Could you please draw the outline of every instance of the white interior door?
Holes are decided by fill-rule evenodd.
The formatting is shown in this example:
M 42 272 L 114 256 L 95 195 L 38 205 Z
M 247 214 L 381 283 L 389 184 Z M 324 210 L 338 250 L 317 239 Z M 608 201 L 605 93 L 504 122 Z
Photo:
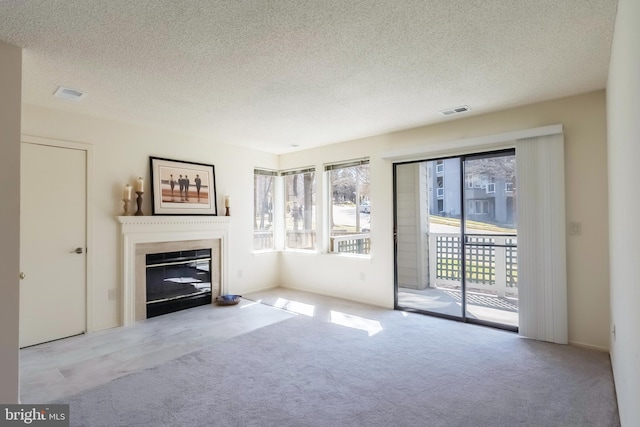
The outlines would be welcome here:
M 24 347 L 86 332 L 86 174 L 87 166 L 86 151 L 23 142 L 21 146 L 21 269 L 24 274 L 20 289 L 20 346 Z

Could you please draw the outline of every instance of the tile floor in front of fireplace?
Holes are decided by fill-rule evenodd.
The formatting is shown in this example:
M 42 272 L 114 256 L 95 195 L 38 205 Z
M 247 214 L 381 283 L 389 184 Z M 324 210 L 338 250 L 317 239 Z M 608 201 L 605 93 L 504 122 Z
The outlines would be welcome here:
M 225 307 L 206 305 L 141 321 L 131 326 L 110 329 L 33 346 L 20 350 L 20 394 L 22 403 L 47 403 L 70 396 L 140 369 L 148 368 L 216 343 L 289 318 L 296 314 L 244 299 L 238 305 Z

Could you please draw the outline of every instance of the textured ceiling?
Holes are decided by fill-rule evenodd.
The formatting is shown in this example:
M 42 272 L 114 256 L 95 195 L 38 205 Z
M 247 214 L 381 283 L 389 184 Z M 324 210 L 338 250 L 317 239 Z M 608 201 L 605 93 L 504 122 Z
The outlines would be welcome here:
M 256 0 L 66 0 L 0 0 L 0 40 L 24 47 L 23 102 L 139 124 L 275 153 L 301 149 L 448 120 L 437 111 L 465 104 L 473 108 L 469 115 L 605 88 L 616 9 L 616 0 Z M 87 98 L 77 104 L 51 96 L 60 84 L 88 92 Z

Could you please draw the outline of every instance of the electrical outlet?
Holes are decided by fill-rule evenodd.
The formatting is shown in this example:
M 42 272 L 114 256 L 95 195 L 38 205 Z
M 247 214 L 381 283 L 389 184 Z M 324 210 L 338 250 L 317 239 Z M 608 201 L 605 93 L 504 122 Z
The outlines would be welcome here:
M 581 223 L 579 222 L 570 222 L 569 225 L 569 235 L 574 236 L 580 236 L 581 234 Z
M 240 278 L 242 278 L 243 272 L 241 269 L 238 269 L 237 273 L 237 277 Z
M 613 339 L 615 342 L 616 338 L 616 328 L 614 323 L 612 330 Z
M 108 292 L 108 300 L 116 300 L 117 292 L 116 294 L 116 289 L 109 289 Z

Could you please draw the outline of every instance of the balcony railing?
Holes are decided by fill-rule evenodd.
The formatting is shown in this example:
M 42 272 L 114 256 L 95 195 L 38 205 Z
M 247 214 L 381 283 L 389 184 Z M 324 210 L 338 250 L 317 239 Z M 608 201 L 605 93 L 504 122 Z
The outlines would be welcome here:
M 370 233 L 362 233 L 360 234 L 348 234 L 335 236 L 331 236 L 331 252 L 335 253 L 370 254 Z
M 260 231 L 255 230 L 254 233 L 254 244 L 253 249 L 257 251 L 262 250 L 268 250 L 274 248 L 274 243 L 273 232 L 272 230 Z
M 286 230 L 286 240 L 285 242 L 286 248 L 293 249 L 314 249 L 315 247 L 316 234 L 315 230 Z
M 346 231 L 344 235 L 331 236 L 331 246 L 330 251 L 334 253 L 370 254 L 370 233 L 355 233 L 349 234 Z M 290 249 L 314 249 L 316 240 L 316 232 L 313 230 L 286 230 L 286 247 Z M 274 236 L 270 229 L 265 231 L 254 231 L 254 251 L 274 249 Z
M 501 297 L 509 296 L 518 297 L 517 237 L 488 235 L 486 236 L 468 236 L 466 248 L 466 285 L 468 289 L 476 289 L 482 291 L 486 291 Z M 434 287 L 435 285 L 460 287 L 462 265 L 461 254 L 461 237 L 457 234 L 429 233 L 429 245 L 430 282 Z

